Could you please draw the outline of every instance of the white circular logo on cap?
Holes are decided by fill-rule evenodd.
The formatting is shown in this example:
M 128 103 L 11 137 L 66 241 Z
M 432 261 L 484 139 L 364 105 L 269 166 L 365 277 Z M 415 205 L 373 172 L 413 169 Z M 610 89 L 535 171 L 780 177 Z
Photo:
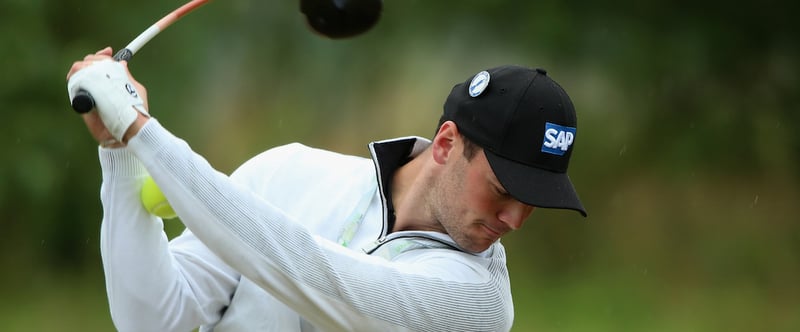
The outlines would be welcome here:
M 486 71 L 481 71 L 473 77 L 468 89 L 468 92 L 471 97 L 476 97 L 480 95 L 484 91 L 488 85 L 490 80 L 490 74 Z

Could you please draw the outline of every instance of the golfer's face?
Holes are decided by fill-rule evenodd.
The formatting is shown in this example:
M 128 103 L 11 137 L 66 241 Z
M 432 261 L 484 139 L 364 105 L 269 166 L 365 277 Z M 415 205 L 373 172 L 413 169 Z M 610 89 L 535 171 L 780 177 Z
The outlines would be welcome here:
M 463 157 L 457 158 L 442 180 L 442 189 L 439 195 L 445 195 L 440 203 L 444 208 L 440 210 L 439 220 L 453 239 L 465 249 L 474 252 L 483 251 L 505 234 L 513 230 L 520 229 L 535 207 L 521 203 L 509 195 L 497 179 L 488 163 L 484 153 L 480 151 L 469 161 Z

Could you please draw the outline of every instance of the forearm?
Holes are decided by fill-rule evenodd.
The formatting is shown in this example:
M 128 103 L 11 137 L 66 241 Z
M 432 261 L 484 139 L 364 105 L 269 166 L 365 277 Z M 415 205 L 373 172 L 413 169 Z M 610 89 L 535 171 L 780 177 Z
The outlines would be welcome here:
M 181 271 L 180 257 L 174 257 L 170 250 L 161 219 L 148 214 L 140 202 L 139 193 L 142 181 L 147 174 L 140 162 L 125 149 L 109 149 L 101 148 L 99 152 L 103 176 L 101 195 L 103 206 L 103 221 L 101 227 L 101 252 L 106 280 L 106 287 L 113 320 L 118 329 L 122 331 L 161 330 L 190 330 L 203 322 L 214 318 L 213 313 L 203 312 L 197 302 L 197 295 L 192 293 Z

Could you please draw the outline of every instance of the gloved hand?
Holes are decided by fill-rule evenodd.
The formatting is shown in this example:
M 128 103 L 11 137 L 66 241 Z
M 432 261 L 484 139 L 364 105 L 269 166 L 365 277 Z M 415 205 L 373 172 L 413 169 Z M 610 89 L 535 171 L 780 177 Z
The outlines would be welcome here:
M 149 117 L 144 101 L 137 92 L 124 66 L 119 62 L 108 59 L 95 62 L 72 75 L 68 82 L 68 90 L 70 102 L 79 90 L 86 90 L 93 98 L 98 112 L 102 121 L 112 136 L 121 142 L 126 131 L 137 118 L 137 111 Z

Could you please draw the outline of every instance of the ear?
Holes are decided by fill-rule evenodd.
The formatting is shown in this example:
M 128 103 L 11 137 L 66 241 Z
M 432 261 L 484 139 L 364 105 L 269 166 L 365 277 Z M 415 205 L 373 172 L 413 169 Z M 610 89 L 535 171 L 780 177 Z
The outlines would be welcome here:
M 432 142 L 432 156 L 435 162 L 439 164 L 445 164 L 455 149 L 455 146 L 460 143 L 461 136 L 455 123 L 451 121 L 445 121 L 440 127 Z

